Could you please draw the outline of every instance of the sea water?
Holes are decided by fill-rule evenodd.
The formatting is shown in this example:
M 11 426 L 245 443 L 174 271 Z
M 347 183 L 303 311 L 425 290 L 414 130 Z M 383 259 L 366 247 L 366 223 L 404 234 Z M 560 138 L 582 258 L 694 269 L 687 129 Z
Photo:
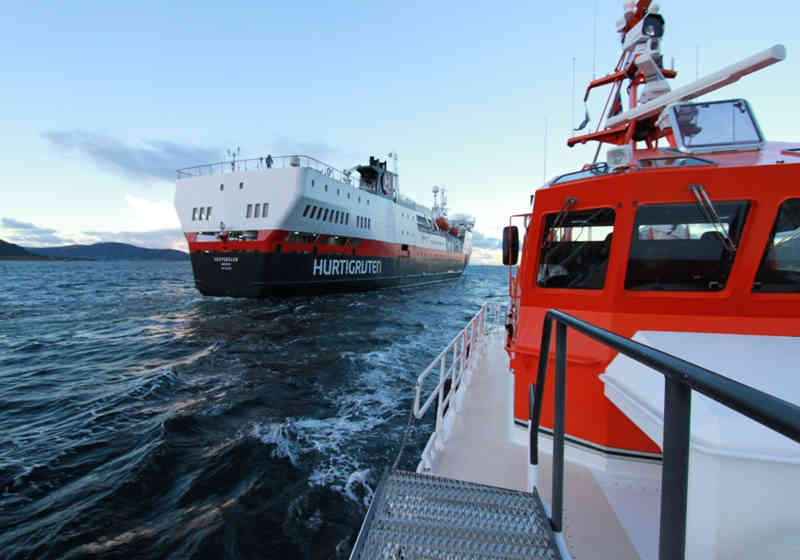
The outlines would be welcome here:
M 0 555 L 4 558 L 347 558 L 380 475 L 395 459 L 406 425 L 416 378 L 487 300 L 504 300 L 507 290 L 505 268 L 470 266 L 459 279 L 431 286 L 342 295 L 255 300 L 201 297 L 195 289 L 189 262 L 0 262 Z M 413 425 L 401 466 L 413 470 L 433 424 L 433 412 Z

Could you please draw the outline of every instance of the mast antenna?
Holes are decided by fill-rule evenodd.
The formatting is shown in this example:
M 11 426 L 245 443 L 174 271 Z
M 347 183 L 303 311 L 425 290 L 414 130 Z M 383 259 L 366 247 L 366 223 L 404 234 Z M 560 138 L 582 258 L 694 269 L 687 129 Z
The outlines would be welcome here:
M 571 107 L 571 118 L 570 129 L 574 131 L 575 99 L 575 67 L 576 59 L 573 55 L 572 60 L 572 84 Z
M 597 0 L 595 0 L 594 3 L 593 26 L 593 58 L 592 79 L 594 80 L 596 76 L 596 67 L 597 35 Z
M 544 136 L 543 147 L 543 185 L 547 180 L 547 146 L 548 124 L 548 118 L 545 116 Z

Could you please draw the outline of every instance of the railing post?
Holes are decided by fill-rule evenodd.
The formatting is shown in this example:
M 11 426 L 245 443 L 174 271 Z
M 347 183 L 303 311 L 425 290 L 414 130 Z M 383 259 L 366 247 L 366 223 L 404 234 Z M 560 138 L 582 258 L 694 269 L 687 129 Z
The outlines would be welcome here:
M 554 532 L 562 532 L 563 509 L 564 455 L 565 407 L 566 364 L 567 342 L 566 325 L 558 320 L 556 330 L 555 399 L 553 446 L 552 501 L 552 517 L 551 524 Z
M 534 404 L 535 400 L 534 391 L 534 385 L 532 382 L 529 386 L 529 420 L 528 424 L 529 446 L 529 460 L 527 482 L 527 488 L 529 492 L 533 492 L 534 488 L 538 488 L 538 476 L 539 472 L 538 461 L 538 457 L 534 457 L 535 447 L 534 440 L 538 440 L 538 426 L 534 426 Z
M 436 448 L 441 449 L 443 448 L 443 414 L 442 410 L 443 406 L 443 400 L 444 380 L 446 375 L 445 366 L 446 357 L 447 353 L 445 352 L 440 359 L 441 368 L 440 369 L 440 377 L 437 392 L 437 403 L 435 429 L 436 437 Z
M 685 553 L 690 432 L 691 388 L 670 376 L 665 376 L 664 420 L 661 507 L 659 545 L 659 558 L 663 560 L 684 559 Z
M 546 313 L 543 325 L 539 363 L 535 388 L 533 406 L 533 413 L 532 417 L 534 434 L 530 441 L 531 452 L 530 450 L 531 464 L 535 466 L 538 465 L 538 432 L 540 424 L 541 410 L 541 403 L 543 396 L 543 390 L 546 379 L 546 374 L 549 358 L 549 353 L 552 325 L 552 318 Z

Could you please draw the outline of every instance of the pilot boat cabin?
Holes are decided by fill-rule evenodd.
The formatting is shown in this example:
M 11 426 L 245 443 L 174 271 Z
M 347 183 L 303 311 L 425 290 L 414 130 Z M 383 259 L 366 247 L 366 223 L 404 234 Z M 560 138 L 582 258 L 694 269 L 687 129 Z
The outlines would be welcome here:
M 515 423 L 528 424 L 528 386 L 535 382 L 544 313 L 556 308 L 626 337 L 645 331 L 800 336 L 800 144 L 766 143 L 747 102 L 740 99 L 709 103 L 681 103 L 668 106 L 661 122 L 671 145 L 633 151 L 629 145 L 608 150 L 608 160 L 556 178 L 535 193 L 532 213 L 525 215 L 524 258 L 511 285 L 513 308 L 507 349 L 514 372 Z M 570 340 L 568 352 L 570 379 L 567 389 L 566 437 L 574 444 L 612 454 L 645 457 L 659 455 L 660 448 L 605 397 L 600 375 L 617 353 L 577 333 Z M 553 385 L 545 386 L 543 425 L 552 427 Z M 507 228 L 504 241 L 514 245 L 515 228 Z

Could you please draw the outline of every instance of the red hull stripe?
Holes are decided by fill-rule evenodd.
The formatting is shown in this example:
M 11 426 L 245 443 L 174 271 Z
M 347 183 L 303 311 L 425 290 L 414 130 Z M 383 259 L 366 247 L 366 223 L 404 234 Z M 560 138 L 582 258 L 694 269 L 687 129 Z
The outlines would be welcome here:
M 228 253 L 236 251 L 253 251 L 265 253 L 273 253 L 279 251 L 286 253 L 313 253 L 315 248 L 318 255 L 352 255 L 364 257 L 383 257 L 398 258 L 402 257 L 421 258 L 433 258 L 439 260 L 450 260 L 463 263 L 464 252 L 451 252 L 408 245 L 408 250 L 403 250 L 404 245 L 368 239 L 349 238 L 346 245 L 330 245 L 326 243 L 327 236 L 321 234 L 316 243 L 286 242 L 289 231 L 277 230 L 268 231 L 259 231 L 258 239 L 251 241 L 196 241 L 198 233 L 185 233 L 190 253 L 205 251 L 220 253 Z M 353 241 L 357 241 L 353 247 Z

